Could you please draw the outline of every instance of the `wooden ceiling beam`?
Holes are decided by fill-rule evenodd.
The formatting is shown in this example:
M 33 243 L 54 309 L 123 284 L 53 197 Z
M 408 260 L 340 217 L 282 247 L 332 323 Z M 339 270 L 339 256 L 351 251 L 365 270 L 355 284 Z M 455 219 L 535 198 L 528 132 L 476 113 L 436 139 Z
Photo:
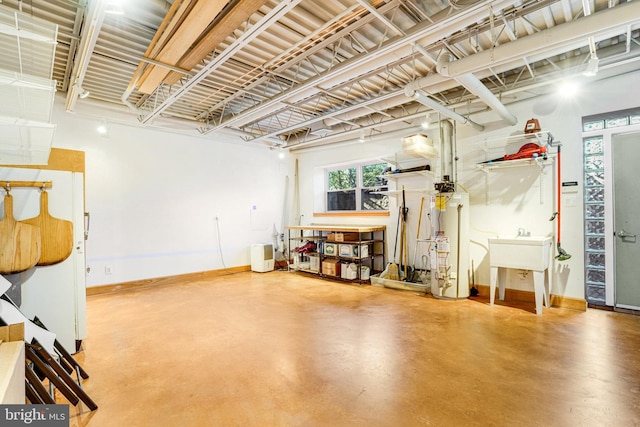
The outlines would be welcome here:
M 222 10 L 227 3 L 227 0 L 194 0 L 197 1 L 184 20 L 177 28 L 174 34 L 170 37 L 153 60 L 170 65 L 176 65 L 192 45 L 198 40 L 209 25 Z M 169 70 L 159 66 L 149 66 L 143 80 L 139 85 L 139 91 L 146 94 L 151 94 L 165 78 L 169 74 Z
M 264 5 L 269 0 L 243 0 L 234 5 L 232 9 L 224 16 L 220 20 L 178 63 L 178 67 L 187 70 L 191 70 L 210 53 L 225 39 L 236 29 L 240 27 L 254 13 Z M 179 79 L 183 77 L 183 74 L 171 71 L 163 81 L 170 85 L 175 84 Z
M 192 0 L 174 0 L 174 1 L 156 32 L 147 49 L 143 57 L 151 59 L 155 56 L 160 48 L 162 43 L 161 39 L 168 37 L 170 33 L 174 33 L 171 29 L 175 25 L 170 26 L 171 22 L 177 22 L 178 18 L 174 20 L 174 16 L 179 15 L 184 8 L 184 6 L 192 2 Z M 135 71 L 129 83 L 127 91 L 132 92 L 133 88 L 143 81 L 142 72 L 147 68 L 148 64 L 143 61 L 141 61 Z M 178 9 L 183 5 L 183 9 Z

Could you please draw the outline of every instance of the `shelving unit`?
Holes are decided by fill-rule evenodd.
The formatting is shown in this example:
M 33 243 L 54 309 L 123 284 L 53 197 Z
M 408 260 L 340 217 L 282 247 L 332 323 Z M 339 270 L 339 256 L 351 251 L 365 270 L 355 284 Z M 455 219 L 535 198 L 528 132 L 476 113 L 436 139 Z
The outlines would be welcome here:
M 432 158 L 427 156 L 418 156 L 410 154 L 401 151 L 393 154 L 389 156 L 381 158 L 381 160 L 393 165 L 397 168 L 408 167 L 412 167 L 425 164 L 425 160 Z
M 383 178 L 395 181 L 403 180 L 403 179 L 415 177 L 423 177 L 429 179 L 426 181 L 433 183 L 435 175 L 432 171 L 426 170 L 420 171 L 406 172 L 400 173 L 395 173 L 380 175 L 381 178 Z M 435 194 L 436 192 L 433 187 L 419 187 L 415 188 L 409 188 L 405 189 L 405 192 L 410 193 L 414 192 L 426 194 Z M 395 190 L 380 191 L 379 193 L 394 196 L 402 193 L 402 190 L 397 188 L 397 184 Z
M 483 143 L 482 149 L 487 153 L 491 151 L 495 152 L 498 148 L 503 149 L 509 144 L 517 144 L 522 145 L 533 142 L 548 149 L 554 140 L 552 134 L 548 131 L 540 131 L 540 132 L 525 134 L 525 133 L 492 139 L 486 139 Z M 528 167 L 535 166 L 539 168 L 539 173 L 543 175 L 545 167 L 554 163 L 555 153 L 550 153 L 547 151 L 545 157 L 527 158 L 510 160 L 494 161 L 490 161 L 486 163 L 480 163 L 475 166 L 485 173 L 485 179 L 488 180 L 488 174 L 499 169 Z M 540 188 L 540 202 L 543 203 L 544 197 L 544 187 L 541 178 L 539 182 Z M 488 181 L 486 181 L 486 191 L 488 194 Z
M 510 168 L 516 167 L 531 166 L 536 165 L 542 170 L 548 165 L 552 164 L 553 160 L 551 156 L 547 154 L 547 159 L 537 158 L 517 159 L 515 160 L 497 161 L 489 163 L 479 163 L 476 167 L 486 172 L 489 172 L 495 169 Z
M 483 149 L 486 151 L 493 149 L 502 148 L 511 143 L 520 143 L 535 142 L 542 146 L 549 146 L 553 139 L 553 135 L 548 131 L 544 130 L 539 132 L 531 133 L 521 133 L 492 138 L 486 138 L 483 142 Z
M 305 226 L 287 226 L 289 241 L 289 248 L 297 248 L 308 242 L 313 242 L 316 246 L 315 251 L 304 253 L 291 252 L 290 257 L 294 257 L 289 270 L 316 275 L 320 277 L 359 283 L 368 282 L 371 275 L 382 272 L 386 263 L 386 226 L 382 225 L 363 226 L 335 225 L 317 225 L 312 224 Z M 342 274 L 342 266 L 347 266 L 351 264 L 356 264 L 356 272 L 355 277 L 348 277 Z M 340 240 L 338 236 L 345 235 L 353 236 L 355 240 Z M 332 265 L 339 265 L 335 275 L 327 269 Z M 362 273 L 363 267 L 367 267 L 370 272 L 365 278 Z M 340 249 L 341 245 L 349 249 L 349 255 L 343 253 Z M 329 245 L 335 250 L 330 253 L 327 249 Z
M 427 165 L 431 166 L 426 160 L 433 157 L 408 154 L 404 152 L 397 152 L 392 155 L 380 159 L 392 165 L 398 170 L 420 167 Z M 433 184 L 435 177 L 435 173 L 431 170 L 417 170 L 407 172 L 389 173 L 379 176 L 382 178 L 394 181 L 409 179 L 419 177 L 426 178 L 426 184 Z M 425 187 L 408 187 L 404 189 L 406 193 L 416 192 L 426 194 L 435 194 L 434 186 L 427 186 Z M 402 191 L 397 184 L 395 189 L 381 191 L 380 194 L 386 194 L 392 196 L 400 195 Z

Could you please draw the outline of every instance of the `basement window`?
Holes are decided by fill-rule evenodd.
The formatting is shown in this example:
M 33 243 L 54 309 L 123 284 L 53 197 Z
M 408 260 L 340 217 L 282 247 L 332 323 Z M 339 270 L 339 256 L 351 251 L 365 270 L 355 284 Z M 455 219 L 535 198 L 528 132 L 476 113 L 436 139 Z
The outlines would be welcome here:
M 379 211 L 388 211 L 389 205 L 388 195 L 384 192 L 388 190 L 386 178 L 380 177 L 387 166 L 387 163 L 366 163 L 345 165 L 338 167 L 326 169 L 325 181 L 326 195 L 325 201 L 327 212 L 343 212 L 347 211 L 356 212 Z

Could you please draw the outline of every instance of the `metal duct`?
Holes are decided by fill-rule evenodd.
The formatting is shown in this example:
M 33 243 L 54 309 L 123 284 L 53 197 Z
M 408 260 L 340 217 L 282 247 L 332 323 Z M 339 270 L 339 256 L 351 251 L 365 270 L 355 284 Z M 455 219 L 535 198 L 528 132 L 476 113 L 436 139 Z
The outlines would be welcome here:
M 511 125 L 517 124 L 517 118 L 507 110 L 507 109 L 500 101 L 475 75 L 469 73 L 456 76 L 455 79 L 457 81 L 472 93 L 476 95 L 502 118 Z M 443 54 L 438 57 L 436 69 L 442 76 L 450 77 L 448 69 L 452 59 L 450 54 Z
M 460 122 L 466 125 L 469 125 L 476 129 L 480 131 L 484 130 L 484 126 L 481 125 L 445 107 L 439 103 L 433 100 L 427 96 L 421 93 L 416 91 L 411 95 L 414 99 L 422 104 L 435 110 L 441 113 L 442 115 Z

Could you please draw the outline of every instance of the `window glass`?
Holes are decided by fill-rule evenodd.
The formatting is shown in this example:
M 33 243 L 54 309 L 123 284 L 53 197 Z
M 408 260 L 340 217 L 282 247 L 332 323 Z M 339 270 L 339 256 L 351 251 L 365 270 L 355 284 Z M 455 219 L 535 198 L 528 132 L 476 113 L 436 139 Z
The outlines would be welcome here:
M 327 207 L 328 211 L 352 211 L 356 210 L 356 202 L 357 170 L 354 166 L 342 169 L 334 170 L 328 172 L 328 180 Z
M 361 201 L 360 209 L 364 211 L 379 210 L 388 210 L 389 206 L 388 196 L 378 192 L 387 190 L 387 179 L 381 176 L 387 165 L 384 163 L 366 165 L 362 166 L 362 178 Z
M 333 191 L 327 193 L 327 201 L 328 211 L 352 211 L 356 210 L 355 190 L 346 190 L 342 191 Z
M 329 191 L 352 189 L 356 187 L 356 167 L 351 168 L 329 171 L 328 176 L 328 187 Z
M 388 165 L 385 163 L 358 164 L 327 171 L 327 190 L 326 194 L 327 206 L 327 211 L 367 211 L 388 210 L 389 202 L 387 193 L 387 180 L 381 176 Z
M 611 119 L 607 119 L 606 122 L 606 126 L 607 128 L 611 128 L 623 126 L 627 126 L 628 124 L 628 117 L 624 116 L 626 117 L 622 117 Z
M 588 302 L 599 305 L 604 304 L 604 295 L 605 291 L 604 276 L 605 269 L 604 248 L 605 241 L 604 234 L 604 219 L 605 215 L 604 188 L 605 177 L 604 172 L 604 139 L 601 135 L 583 139 L 583 167 L 585 187 L 584 192 L 584 208 L 585 216 L 584 220 L 585 240 L 585 260 L 586 294 Z M 589 122 L 585 124 L 585 130 L 592 130 L 586 128 Z
M 597 121 L 593 121 L 584 123 L 583 126 L 583 131 L 588 131 L 604 129 L 604 122 L 603 120 L 599 120 Z

